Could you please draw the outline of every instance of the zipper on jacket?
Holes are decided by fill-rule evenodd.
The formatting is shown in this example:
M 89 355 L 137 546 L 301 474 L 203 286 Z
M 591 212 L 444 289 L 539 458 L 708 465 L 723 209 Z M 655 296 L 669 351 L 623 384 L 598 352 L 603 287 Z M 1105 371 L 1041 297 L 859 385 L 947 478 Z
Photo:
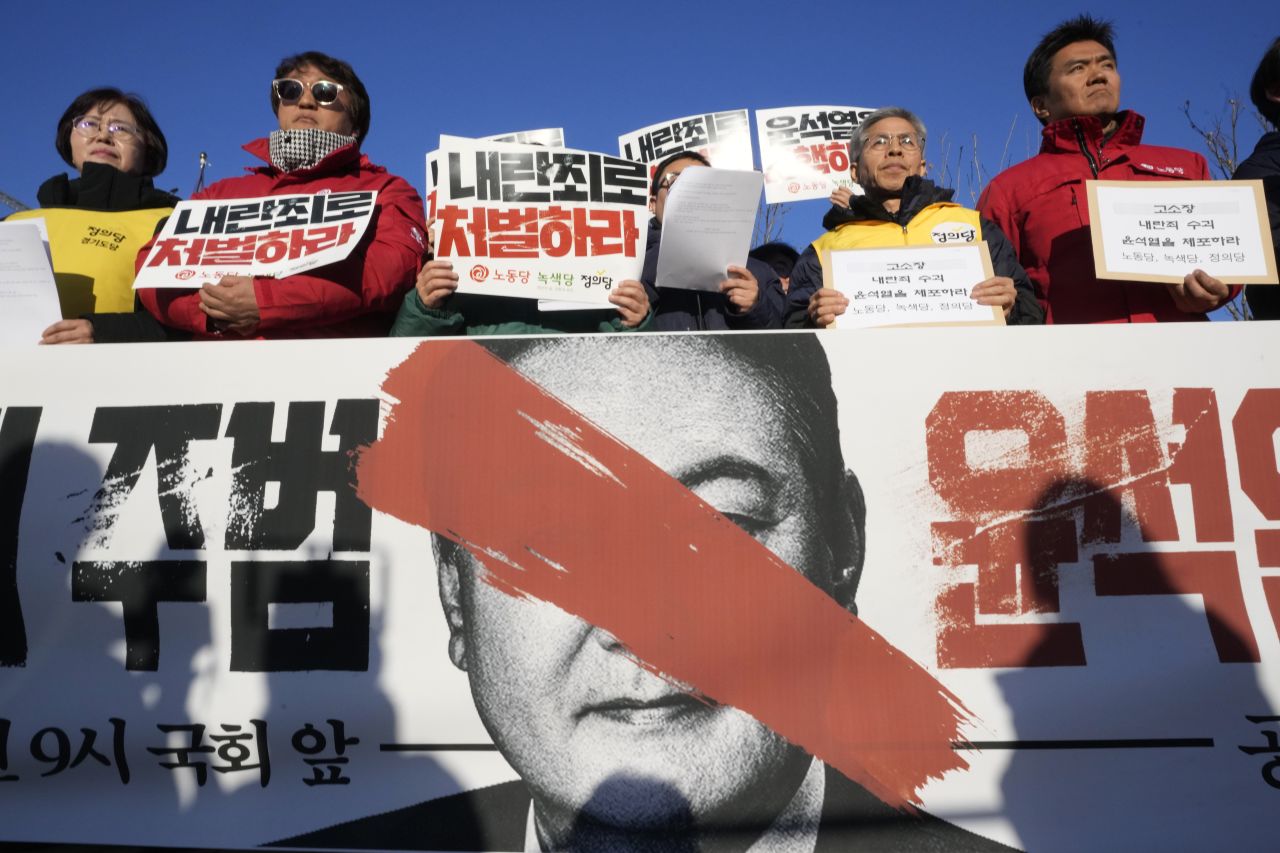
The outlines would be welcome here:
M 1072 123 L 1080 149 L 1088 161 L 1093 176 L 1096 180 L 1099 175 L 1099 170 L 1097 162 L 1092 152 L 1088 149 L 1086 140 L 1081 125 L 1077 120 L 1073 120 Z

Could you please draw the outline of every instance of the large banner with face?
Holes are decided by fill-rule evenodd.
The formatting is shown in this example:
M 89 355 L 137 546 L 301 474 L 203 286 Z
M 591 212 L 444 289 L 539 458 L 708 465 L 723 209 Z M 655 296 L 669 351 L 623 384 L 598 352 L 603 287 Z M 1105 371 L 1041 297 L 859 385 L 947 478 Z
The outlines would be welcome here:
M 850 141 L 863 118 L 872 112 L 872 108 L 823 106 L 800 106 L 755 111 L 758 142 L 761 154 L 761 165 L 765 175 L 765 190 L 767 203 L 779 203 L 811 199 L 825 199 L 837 188 L 853 189 L 855 183 L 851 172 Z
M 1120 328 L 1002 328 L 261 343 L 108 346 L 9 352 L 0 403 L 0 839 L 165 846 L 500 850 L 764 845 L 767 849 L 1274 849 L 1274 814 L 1280 793 L 1280 392 L 1273 330 L 1262 323 Z

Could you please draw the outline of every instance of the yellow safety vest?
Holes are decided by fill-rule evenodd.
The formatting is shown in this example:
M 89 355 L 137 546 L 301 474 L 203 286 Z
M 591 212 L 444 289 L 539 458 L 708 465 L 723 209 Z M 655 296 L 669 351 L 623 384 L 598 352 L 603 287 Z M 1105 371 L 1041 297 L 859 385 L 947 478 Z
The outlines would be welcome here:
M 129 312 L 134 310 L 134 294 L 132 288 L 137 252 L 153 236 L 157 222 L 172 212 L 172 208 L 156 208 L 126 211 L 101 211 L 59 207 L 29 210 L 11 214 L 9 222 L 42 217 L 48 229 L 50 249 L 63 319 L 72 319 L 89 312 Z
M 883 220 L 857 220 L 841 224 L 812 242 L 820 260 L 831 250 L 859 248 L 881 248 L 912 245 L 944 245 L 979 242 L 982 238 L 979 213 L 951 202 L 938 202 L 926 206 L 905 226 Z

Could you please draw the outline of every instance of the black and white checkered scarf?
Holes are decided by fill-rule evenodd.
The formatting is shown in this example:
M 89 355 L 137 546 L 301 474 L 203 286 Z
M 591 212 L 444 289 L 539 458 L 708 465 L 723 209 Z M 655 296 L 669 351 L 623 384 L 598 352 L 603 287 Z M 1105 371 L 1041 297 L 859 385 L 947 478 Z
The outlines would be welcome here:
M 269 138 L 269 154 L 272 165 L 284 172 L 290 172 L 315 165 L 326 156 L 339 148 L 356 142 L 358 138 L 313 128 L 280 130 L 272 131 Z

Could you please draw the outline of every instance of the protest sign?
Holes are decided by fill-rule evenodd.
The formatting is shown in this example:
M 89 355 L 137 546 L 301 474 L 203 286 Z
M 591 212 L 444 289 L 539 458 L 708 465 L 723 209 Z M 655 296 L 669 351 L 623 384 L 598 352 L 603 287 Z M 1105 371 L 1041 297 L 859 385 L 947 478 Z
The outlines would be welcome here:
M 969 297 L 973 287 L 994 275 L 986 241 L 951 246 L 932 245 L 907 247 L 837 250 L 829 252 L 823 260 L 824 286 L 840 291 L 850 300 L 846 311 L 834 321 L 837 328 L 848 328 L 918 324 L 1004 324 L 1004 315 L 999 307 L 981 305 Z
M 675 153 L 686 151 L 694 151 L 706 157 L 714 167 L 749 171 L 754 168 L 748 111 L 743 109 L 702 114 L 667 120 L 619 136 L 619 156 L 650 165 L 650 175 L 658 162 Z
M 0 342 L 11 344 L 35 344 L 41 339 L 41 331 L 62 318 L 46 235 L 42 235 L 42 220 L 34 219 L 18 222 L 0 223 Z
M 481 137 L 481 139 L 488 141 L 538 145 L 553 148 L 565 148 L 564 128 L 542 128 L 544 129 L 531 130 Z
M 377 191 L 354 191 L 292 196 L 186 201 L 180 202 L 155 239 L 134 283 L 134 289 L 163 287 L 198 288 L 225 275 L 284 277 L 344 260 L 361 240 L 373 215 Z
M 605 305 L 614 285 L 626 279 L 638 279 L 643 263 L 644 225 L 647 220 L 647 182 L 642 164 L 598 153 L 442 136 L 437 156 L 439 185 L 435 186 L 436 258 L 453 261 L 459 276 L 458 292 L 500 296 L 548 299 Z
M 1086 181 L 1095 271 L 1099 279 L 1178 283 L 1191 271 L 1198 268 L 1231 284 L 1277 284 L 1277 269 L 1261 181 L 1164 181 L 1158 182 Z
M 1280 775 L 1280 389 L 1280 352 L 1266 323 L 1116 327 L 887 329 L 879 331 L 277 342 L 143 345 L 6 349 L 0 420 L 0 841 L 249 849 L 290 838 L 295 848 L 484 850 L 571 849 L 582 826 L 627 841 L 688 850 L 687 840 L 768 841 L 778 818 L 808 847 L 1066 851 L 1156 849 L 1272 851 Z
M 766 201 L 771 204 L 811 199 L 825 199 L 837 188 L 854 188 L 849 147 L 854 132 L 872 108 L 824 106 L 800 106 L 755 111 L 757 136 L 765 180 Z
M 656 279 L 658 286 L 718 292 L 720 283 L 725 280 L 728 265 L 745 266 L 759 204 L 762 178 L 759 172 L 690 166 L 679 172 L 679 179 L 668 188 L 664 207 Z

